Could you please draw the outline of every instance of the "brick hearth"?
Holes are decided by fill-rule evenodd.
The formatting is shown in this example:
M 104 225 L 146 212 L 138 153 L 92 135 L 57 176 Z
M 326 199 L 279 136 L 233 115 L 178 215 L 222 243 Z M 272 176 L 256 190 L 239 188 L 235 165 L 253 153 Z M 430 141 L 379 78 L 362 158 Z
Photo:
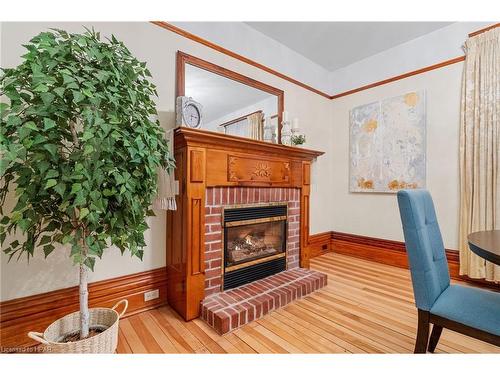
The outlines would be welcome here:
M 220 334 L 224 334 L 232 330 L 257 319 L 293 301 L 303 297 L 327 285 L 327 276 L 319 272 L 300 268 L 295 268 L 221 293 L 214 294 L 204 299 L 201 305 L 201 317 Z

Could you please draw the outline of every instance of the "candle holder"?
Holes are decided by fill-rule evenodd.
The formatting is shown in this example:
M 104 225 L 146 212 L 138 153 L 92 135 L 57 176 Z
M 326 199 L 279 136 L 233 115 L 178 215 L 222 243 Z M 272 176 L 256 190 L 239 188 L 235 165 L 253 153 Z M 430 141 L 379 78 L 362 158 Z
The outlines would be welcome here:
M 291 138 L 292 132 L 290 124 L 290 121 L 282 121 L 281 138 L 281 144 L 286 145 L 291 145 Z
M 273 127 L 270 121 L 266 118 L 263 129 L 263 140 L 269 142 L 274 142 L 273 138 L 275 137 L 274 130 L 273 132 Z

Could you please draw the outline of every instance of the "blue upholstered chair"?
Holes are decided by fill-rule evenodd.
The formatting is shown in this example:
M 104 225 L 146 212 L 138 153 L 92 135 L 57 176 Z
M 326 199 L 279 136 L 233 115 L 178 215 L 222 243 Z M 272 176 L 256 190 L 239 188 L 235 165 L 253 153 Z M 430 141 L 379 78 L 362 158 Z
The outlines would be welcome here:
M 434 352 L 443 328 L 449 329 L 500 346 L 500 293 L 474 288 L 457 285 L 450 285 L 450 279 L 445 251 L 432 199 L 428 191 L 420 189 L 418 190 L 400 190 L 397 195 L 411 275 L 416 305 L 418 310 L 418 329 L 415 348 L 415 353 Z M 432 332 L 429 340 L 429 323 L 433 324 Z

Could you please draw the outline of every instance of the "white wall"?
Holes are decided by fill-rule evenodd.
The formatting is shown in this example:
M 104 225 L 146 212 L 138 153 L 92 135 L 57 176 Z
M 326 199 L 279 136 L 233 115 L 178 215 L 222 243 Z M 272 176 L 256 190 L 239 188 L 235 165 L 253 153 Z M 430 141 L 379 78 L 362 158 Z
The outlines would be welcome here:
M 343 92 L 422 68 L 464 55 L 462 46 L 470 33 L 491 25 L 491 23 L 479 22 L 458 22 L 394 47 L 330 73 L 329 77 L 330 87 L 328 92 L 334 95 Z
M 85 26 L 92 26 L 104 36 L 113 33 L 116 37 L 124 42 L 138 59 L 147 62 L 157 86 L 159 97 L 157 102 L 163 127 L 171 127 L 174 123 L 175 95 L 175 56 L 178 49 L 284 90 L 285 94 L 285 109 L 289 112 L 291 117 L 298 117 L 307 136 L 309 147 L 329 152 L 332 147 L 332 120 L 331 102 L 327 99 L 263 71 L 194 42 L 152 24 L 135 22 L 133 23 L 86 23 Z M 7 263 L 7 257 L 1 253 L 1 301 L 76 285 L 78 272 L 67 257 L 68 249 L 58 249 L 45 260 L 39 253 L 28 265 L 25 261 Z M 165 215 L 160 212 L 158 216 L 150 220 L 151 229 L 146 233 L 147 245 L 142 263 L 126 254 L 122 257 L 117 249 L 111 249 L 106 253 L 101 261 L 96 263 L 95 271 L 91 276 L 92 281 L 100 280 L 161 267 L 165 265 Z M 1 67 L 12 67 L 18 64 L 24 49 L 21 45 L 40 32 L 50 27 L 62 28 L 72 32 L 83 32 L 83 27 L 78 23 L 1 23 Z M 319 157 L 312 169 L 311 228 L 312 233 L 331 230 L 331 214 L 325 207 L 330 207 L 332 177 L 330 172 L 328 156 Z M 286 63 L 292 67 L 296 62 L 290 58 Z
M 458 155 L 461 78 L 463 63 L 458 63 L 449 66 L 337 99 L 332 101 L 333 121 L 333 147 L 329 154 L 333 179 L 332 229 L 337 231 L 402 241 L 403 236 L 397 203 L 396 194 L 349 193 L 349 111 L 356 106 L 418 90 L 426 90 L 427 110 L 427 186 L 433 197 L 446 248 L 457 249 L 458 245 L 459 181 L 458 173 L 459 167 Z

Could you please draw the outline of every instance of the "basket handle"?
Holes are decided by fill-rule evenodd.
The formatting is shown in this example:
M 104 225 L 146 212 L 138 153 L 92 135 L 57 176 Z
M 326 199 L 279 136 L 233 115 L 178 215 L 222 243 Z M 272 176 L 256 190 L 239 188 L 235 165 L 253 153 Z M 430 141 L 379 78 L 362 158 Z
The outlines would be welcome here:
M 124 305 L 123 309 L 121 313 L 118 313 L 120 319 L 123 315 L 124 315 L 128 307 L 128 301 L 127 299 L 123 299 L 116 303 L 112 308 L 112 310 L 116 311 L 116 309 L 119 305 L 124 304 Z
M 50 345 L 50 343 L 43 338 L 43 333 L 35 332 L 29 332 L 27 336 L 36 341 L 46 345 Z

